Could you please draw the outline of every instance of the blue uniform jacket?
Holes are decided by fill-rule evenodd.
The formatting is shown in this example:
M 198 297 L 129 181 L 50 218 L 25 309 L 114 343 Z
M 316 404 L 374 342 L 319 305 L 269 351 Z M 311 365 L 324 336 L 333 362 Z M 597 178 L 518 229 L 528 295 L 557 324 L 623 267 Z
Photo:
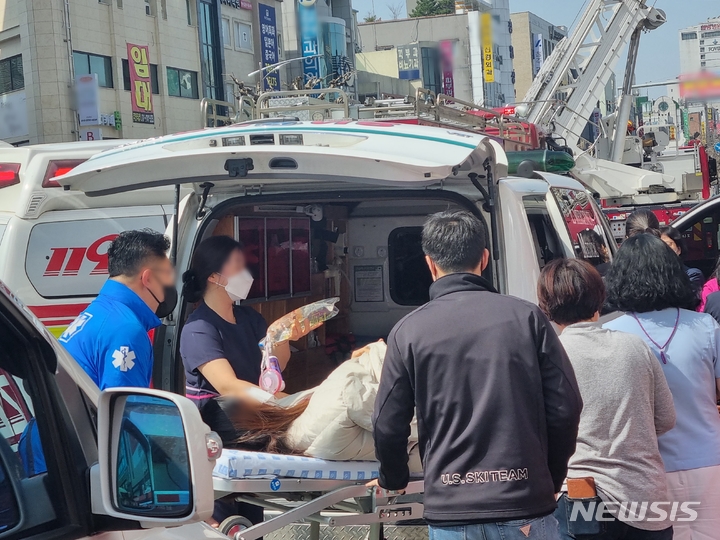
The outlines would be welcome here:
M 126 286 L 114 280 L 108 280 L 101 290 L 98 296 L 77 318 L 59 338 L 60 342 L 98 386 L 102 390 L 113 387 L 149 387 L 151 382 L 153 359 L 152 345 L 147 332 L 161 324 L 160 320 L 143 300 L 134 292 Z

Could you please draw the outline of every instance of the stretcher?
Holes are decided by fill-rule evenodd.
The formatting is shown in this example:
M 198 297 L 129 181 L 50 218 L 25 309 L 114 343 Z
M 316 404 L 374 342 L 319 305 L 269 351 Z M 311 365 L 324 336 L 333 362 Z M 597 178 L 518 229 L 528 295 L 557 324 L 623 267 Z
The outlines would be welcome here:
M 332 527 L 370 525 L 369 540 L 382 540 L 382 524 L 421 520 L 423 513 L 423 479 L 413 479 L 403 494 L 367 487 L 367 483 L 378 476 L 378 464 L 374 462 L 338 462 L 306 457 L 225 449 L 216 463 L 213 478 L 216 499 L 231 496 L 237 501 L 257 505 L 278 515 L 261 523 L 232 533 L 235 540 L 255 540 L 294 523 L 310 523 L 310 540 L 319 540 L 320 524 Z

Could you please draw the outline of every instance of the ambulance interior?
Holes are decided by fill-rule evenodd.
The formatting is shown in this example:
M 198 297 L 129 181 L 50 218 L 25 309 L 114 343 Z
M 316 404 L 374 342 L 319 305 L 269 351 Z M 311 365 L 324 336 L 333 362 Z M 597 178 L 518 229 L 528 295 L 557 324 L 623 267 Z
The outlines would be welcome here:
M 421 248 L 421 228 L 428 215 L 442 210 L 477 209 L 470 201 L 453 193 L 437 195 L 417 191 L 417 197 L 410 197 L 404 190 L 400 199 L 385 194 L 362 195 L 362 199 L 335 195 L 325 200 L 301 200 L 296 196 L 283 202 L 263 197 L 253 197 L 253 203 L 231 208 L 210 221 L 201 236 L 228 235 L 243 243 L 249 268 L 255 279 L 247 303 L 259 311 L 269 323 L 303 305 L 326 298 L 339 297 L 339 314 L 302 340 L 291 343 L 292 357 L 283 374 L 287 392 L 292 393 L 316 386 L 356 348 L 380 338 L 386 338 L 393 326 L 404 316 L 428 301 L 432 279 Z M 183 321 L 193 306 L 188 306 Z M 488 268 L 486 278 L 492 279 Z

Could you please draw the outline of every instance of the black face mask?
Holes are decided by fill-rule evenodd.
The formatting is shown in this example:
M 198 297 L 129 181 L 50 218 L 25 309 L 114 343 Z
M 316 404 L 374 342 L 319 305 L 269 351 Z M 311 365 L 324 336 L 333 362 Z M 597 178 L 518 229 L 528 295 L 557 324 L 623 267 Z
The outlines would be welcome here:
M 155 312 L 158 318 L 163 319 L 172 313 L 177 304 L 178 298 L 178 294 L 176 288 L 172 285 L 167 285 L 163 287 L 163 294 L 164 298 L 161 302 L 150 289 L 148 289 L 153 297 L 159 304 Z

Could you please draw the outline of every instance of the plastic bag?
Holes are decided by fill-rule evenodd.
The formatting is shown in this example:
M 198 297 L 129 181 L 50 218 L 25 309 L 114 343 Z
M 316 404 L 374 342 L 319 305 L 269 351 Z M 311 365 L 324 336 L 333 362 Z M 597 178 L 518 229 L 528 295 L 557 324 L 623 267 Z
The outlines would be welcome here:
M 336 297 L 334 298 L 326 299 L 309 304 L 290 312 L 271 324 L 268 329 L 264 343 L 266 346 L 288 340 L 293 334 L 295 329 L 298 327 L 302 334 L 306 334 L 326 321 L 338 314 L 339 310 L 335 305 L 340 299 Z

